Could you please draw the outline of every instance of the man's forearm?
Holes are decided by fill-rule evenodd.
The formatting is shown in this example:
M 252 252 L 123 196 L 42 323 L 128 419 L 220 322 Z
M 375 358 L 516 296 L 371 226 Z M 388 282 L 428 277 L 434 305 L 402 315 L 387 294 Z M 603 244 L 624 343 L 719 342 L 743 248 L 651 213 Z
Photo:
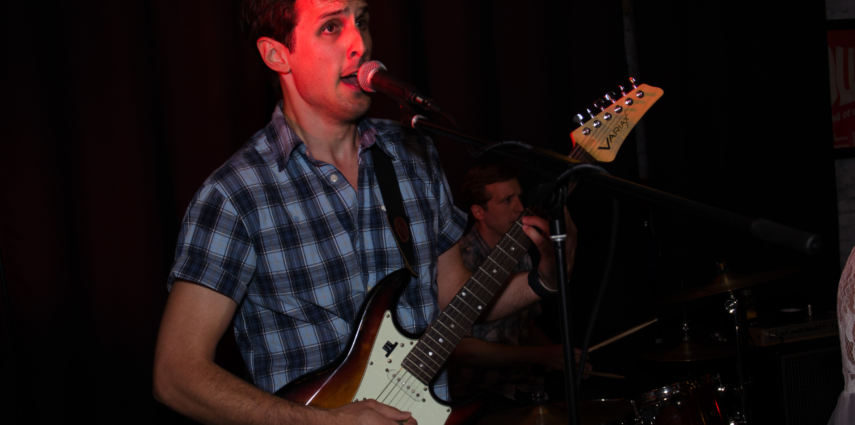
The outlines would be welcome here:
M 494 304 L 482 318 L 483 321 L 491 321 L 499 319 L 527 306 L 540 299 L 534 292 L 529 285 L 528 278 L 528 273 L 520 273 L 513 275 L 505 290 L 501 292 Z
M 329 423 L 331 416 L 329 412 L 295 404 L 261 390 L 212 363 L 201 363 L 196 365 L 171 368 L 155 369 L 155 378 L 154 393 L 156 398 L 176 411 L 204 424 L 296 424 Z

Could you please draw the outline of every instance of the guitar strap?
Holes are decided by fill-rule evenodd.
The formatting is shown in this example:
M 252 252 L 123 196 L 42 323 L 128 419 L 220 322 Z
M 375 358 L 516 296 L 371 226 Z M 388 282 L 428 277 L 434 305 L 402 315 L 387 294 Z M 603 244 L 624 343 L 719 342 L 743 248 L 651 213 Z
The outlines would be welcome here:
M 403 199 L 398 184 L 398 180 L 390 157 L 375 145 L 371 149 L 375 172 L 386 209 L 386 213 L 399 249 L 404 259 L 405 266 L 412 276 L 418 276 L 413 266 L 414 262 L 414 251 L 409 224 L 409 220 L 404 211 Z

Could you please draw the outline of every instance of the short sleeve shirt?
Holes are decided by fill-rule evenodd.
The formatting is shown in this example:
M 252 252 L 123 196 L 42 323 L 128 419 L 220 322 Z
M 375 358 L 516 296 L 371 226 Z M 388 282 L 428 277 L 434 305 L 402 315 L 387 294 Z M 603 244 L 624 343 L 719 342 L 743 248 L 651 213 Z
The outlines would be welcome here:
M 366 295 L 379 280 L 405 266 L 387 219 L 369 148 L 378 148 L 392 159 L 411 231 L 417 276 L 412 278 L 396 305 L 399 323 L 407 332 L 420 333 L 437 315 L 437 258 L 460 238 L 467 217 L 455 206 L 434 145 L 427 139 L 410 137 L 403 128 L 389 121 L 366 119 L 357 124 L 360 144 L 358 184 L 355 189 L 333 165 L 312 159 L 304 144 L 286 123 L 279 105 L 270 122 L 209 177 L 195 195 L 182 220 L 169 286 L 178 279 L 203 285 L 233 299 L 238 305 L 233 325 L 237 344 L 255 385 L 272 393 L 297 377 L 330 364 L 345 350 Z M 441 379 L 435 390 L 440 397 L 447 398 L 447 389 Z

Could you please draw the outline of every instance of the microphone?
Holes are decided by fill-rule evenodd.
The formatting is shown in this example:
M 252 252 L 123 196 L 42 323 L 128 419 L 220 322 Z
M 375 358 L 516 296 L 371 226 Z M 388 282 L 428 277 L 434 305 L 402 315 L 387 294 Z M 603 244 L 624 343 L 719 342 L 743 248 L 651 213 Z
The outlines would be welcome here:
M 367 92 L 379 92 L 384 94 L 401 103 L 406 103 L 418 107 L 427 112 L 433 112 L 445 115 L 438 106 L 434 104 L 432 100 L 418 93 L 415 88 L 406 83 L 399 81 L 387 73 L 387 68 L 379 61 L 374 60 L 364 63 L 359 67 L 357 75 L 358 83 L 361 89 Z

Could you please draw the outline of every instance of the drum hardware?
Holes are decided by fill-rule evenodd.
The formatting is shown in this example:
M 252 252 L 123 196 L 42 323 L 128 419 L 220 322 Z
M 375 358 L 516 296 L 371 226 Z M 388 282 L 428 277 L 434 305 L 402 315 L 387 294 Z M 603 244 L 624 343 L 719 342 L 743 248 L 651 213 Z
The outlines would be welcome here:
M 744 349 L 744 333 L 742 330 L 742 311 L 740 308 L 740 303 L 734 292 L 730 291 L 729 296 L 724 305 L 725 311 L 733 317 L 735 333 L 734 338 L 736 342 L 736 367 L 738 387 L 736 389 L 739 402 L 739 410 L 732 415 L 729 424 L 734 425 L 748 423 L 748 417 L 746 391 L 746 380 L 744 372 L 744 363 L 743 359 Z
M 799 270 L 794 268 L 788 268 L 752 273 L 735 273 L 727 270 L 727 266 L 723 263 L 718 264 L 719 272 L 712 282 L 698 288 L 692 288 L 681 292 L 675 295 L 665 298 L 665 303 L 682 303 L 696 300 L 719 294 L 723 294 L 784 278 L 794 274 Z
M 754 273 L 735 273 L 729 270 L 725 262 L 718 262 L 718 273 L 712 282 L 698 288 L 689 289 L 667 298 L 666 303 L 683 303 L 721 294 L 728 294 L 723 305 L 726 314 L 732 317 L 735 343 L 730 347 L 692 343 L 688 339 L 687 322 L 684 322 L 684 342 L 667 350 L 660 350 L 648 356 L 661 361 L 689 361 L 704 360 L 735 355 L 735 368 L 737 382 L 733 390 L 736 400 L 732 414 L 728 415 L 728 423 L 732 425 L 748 424 L 751 416 L 748 407 L 748 379 L 745 368 L 745 353 L 746 335 L 745 331 L 746 313 L 742 300 L 737 296 L 737 291 L 744 290 L 759 284 L 770 282 L 791 276 L 799 271 L 795 268 L 784 268 Z M 718 389 L 724 389 L 722 385 Z
M 719 359 L 733 356 L 734 352 L 733 348 L 728 346 L 685 341 L 678 344 L 655 348 L 644 353 L 643 357 L 650 360 L 667 363 L 694 362 Z
M 705 343 L 693 341 L 690 335 L 691 327 L 687 318 L 684 317 L 680 330 L 682 335 L 681 342 L 671 345 L 657 347 L 647 351 L 642 357 L 652 361 L 672 363 L 692 362 L 718 359 L 733 356 L 733 349 L 730 345 Z
M 687 380 L 674 383 L 651 390 L 641 395 L 635 400 L 636 412 L 634 424 L 639 425 L 703 425 L 724 424 L 725 420 L 722 409 L 717 397 L 717 388 L 710 383 L 697 380 Z

